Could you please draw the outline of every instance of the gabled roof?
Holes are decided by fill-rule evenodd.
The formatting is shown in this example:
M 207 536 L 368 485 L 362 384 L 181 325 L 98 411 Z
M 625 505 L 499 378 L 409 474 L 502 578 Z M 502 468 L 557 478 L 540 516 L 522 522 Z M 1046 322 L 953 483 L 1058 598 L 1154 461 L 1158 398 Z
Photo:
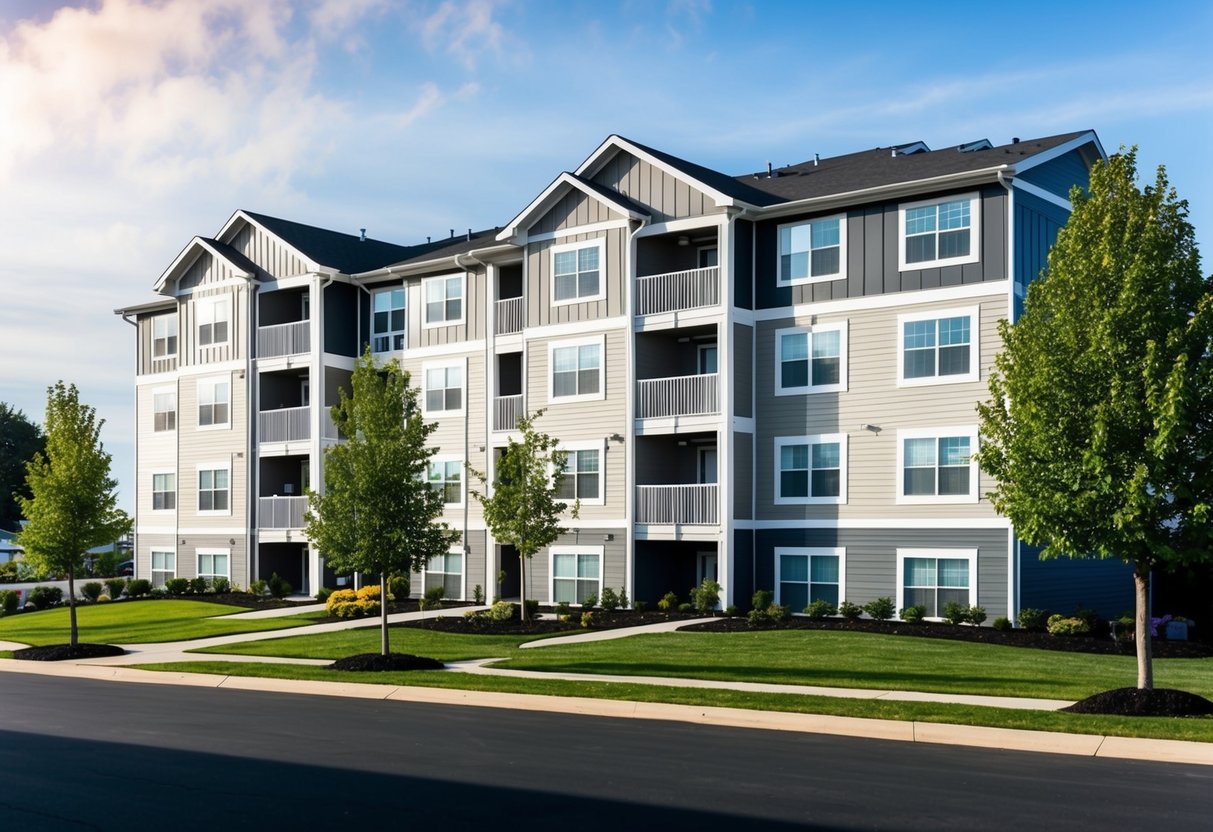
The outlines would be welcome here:
M 507 224 L 497 236 L 497 240 L 506 240 L 533 224 L 549 210 L 571 190 L 578 190 L 605 204 L 626 217 L 638 220 L 650 218 L 650 214 L 647 208 L 617 192 L 593 182 L 579 174 L 565 171 L 560 174 L 525 208 Z
M 166 270 L 159 277 L 154 287 L 157 292 L 161 292 L 170 280 L 178 280 L 203 253 L 208 253 L 218 259 L 226 261 L 235 273 L 249 277 L 257 277 L 260 272 L 259 267 L 237 250 L 226 244 L 210 238 L 195 236 L 182 250 Z
M 619 140 L 617 144 L 623 149 L 628 149 L 636 155 L 653 157 L 648 161 L 656 160 L 686 177 L 705 186 L 707 190 L 714 190 L 735 200 L 755 206 L 765 206 L 780 201 L 772 195 L 752 186 L 739 177 L 733 177 L 619 136 L 610 137 Z M 582 166 L 596 171 L 600 164 L 590 165 L 590 159 Z
M 327 267 L 348 275 L 372 270 L 413 256 L 425 246 L 404 246 L 320 228 L 249 211 L 243 210 L 238 212 L 279 238 L 318 266 Z

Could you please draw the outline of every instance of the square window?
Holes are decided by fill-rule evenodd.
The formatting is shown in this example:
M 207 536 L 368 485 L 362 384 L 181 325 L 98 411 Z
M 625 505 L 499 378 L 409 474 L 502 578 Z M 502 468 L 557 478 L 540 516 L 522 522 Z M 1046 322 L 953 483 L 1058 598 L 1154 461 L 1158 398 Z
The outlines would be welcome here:
M 428 480 L 432 488 L 442 493 L 444 503 L 448 505 L 461 505 L 463 501 L 462 480 L 463 461 L 459 459 L 453 459 L 441 460 L 431 459 L 428 468 Z
M 228 343 L 229 333 L 230 303 L 228 298 L 210 298 L 197 301 L 195 305 L 198 328 L 198 346 L 214 346 Z
M 562 478 L 557 489 L 557 499 L 570 501 L 577 500 L 597 502 L 602 501 L 599 463 L 600 453 L 599 449 L 584 449 L 582 450 L 569 450 L 566 457 Z
M 932 430 L 915 429 L 899 431 L 900 490 L 898 502 L 973 502 L 977 500 L 977 466 L 972 457 L 977 445 L 977 432 L 973 427 Z
M 406 308 L 406 294 L 403 286 L 375 291 L 372 298 L 372 351 L 376 353 L 403 350 L 405 345 Z
M 779 250 L 778 275 L 778 284 L 783 286 L 815 281 L 838 279 L 842 274 L 841 264 L 844 260 L 845 236 L 845 216 L 839 215 L 779 226 L 778 232 Z
M 152 483 L 152 507 L 153 511 L 170 510 L 176 510 L 176 496 L 175 473 L 163 473 L 161 474 L 153 474 Z
M 841 504 L 846 502 L 846 434 L 797 437 L 775 437 L 776 458 L 775 504 L 782 505 L 822 503 L 827 504 Z
M 907 270 L 977 262 L 978 254 L 975 242 L 979 238 L 978 205 L 979 195 L 972 194 L 940 201 L 921 202 L 901 206 L 899 210 L 900 270 Z
M 552 296 L 554 304 L 571 303 L 602 298 L 602 263 L 604 248 L 601 241 L 588 242 L 553 247 L 551 263 L 552 273 Z
M 172 431 L 176 429 L 176 393 L 172 391 L 153 393 L 153 428 L 154 432 Z
M 563 398 L 603 398 L 602 356 L 603 340 L 599 338 L 589 342 L 550 344 L 551 376 L 550 396 L 552 400 Z
M 776 330 L 776 395 L 787 395 L 846 391 L 846 334 L 847 326 L 844 322 L 807 328 Z
M 923 606 L 928 617 L 936 618 L 942 615 L 944 607 L 949 603 L 958 603 L 968 606 L 975 602 L 976 593 L 974 583 L 976 568 L 976 550 L 897 550 L 898 560 L 900 607 Z
M 447 277 L 430 278 L 422 281 L 425 303 L 425 325 L 449 325 L 463 322 L 463 303 L 465 276 L 461 274 Z
M 426 591 L 439 587 L 443 587 L 443 597 L 449 599 L 462 600 L 463 594 L 463 554 L 458 552 L 449 552 L 444 554 L 436 555 L 430 558 L 426 565 L 423 582 Z
M 789 608 L 794 612 L 800 612 L 814 601 L 823 600 L 837 606 L 842 597 L 842 563 L 844 559 L 844 549 L 833 549 L 777 548 L 775 552 L 776 560 L 776 602 Z
M 230 579 L 230 552 L 226 550 L 198 550 L 197 557 L 197 576 L 212 582 L 217 578 Z
M 222 426 L 229 424 L 230 402 L 230 389 L 229 382 L 225 380 L 198 381 L 198 423 L 200 427 Z
M 562 549 L 551 554 L 551 599 L 553 603 L 583 604 L 590 595 L 598 596 L 601 592 L 601 548 L 590 551 L 591 547 L 571 547 L 567 551 Z
M 176 577 L 176 553 L 171 550 L 151 550 L 151 576 L 152 586 L 161 587 L 165 586 L 167 581 Z
M 923 314 L 907 314 L 899 316 L 899 374 L 898 383 L 902 386 L 979 381 L 977 322 L 979 318 L 979 306 L 965 309 Z
M 226 512 L 230 511 L 229 494 L 229 471 L 225 468 L 215 468 L 211 469 L 198 469 L 198 510 L 212 512 Z
M 425 369 L 425 412 L 454 412 L 461 411 L 463 407 L 463 384 L 464 374 L 462 365 L 450 365 L 452 366 L 432 367 Z

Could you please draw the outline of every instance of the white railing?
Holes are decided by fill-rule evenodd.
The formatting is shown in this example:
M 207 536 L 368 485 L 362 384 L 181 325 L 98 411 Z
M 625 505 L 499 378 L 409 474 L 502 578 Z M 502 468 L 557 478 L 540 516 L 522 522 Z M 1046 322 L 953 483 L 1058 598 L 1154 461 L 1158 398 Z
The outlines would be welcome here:
M 495 301 L 495 334 L 500 335 L 521 332 L 524 324 L 524 299 L 519 297 Z
M 322 411 L 322 420 L 323 438 L 332 440 L 336 440 L 342 438 L 335 422 L 332 417 L 330 407 L 325 407 Z
M 494 398 L 494 418 L 493 429 L 499 431 L 513 431 L 516 427 L 518 418 L 523 414 L 523 396 L 519 394 L 510 396 L 499 396 Z
M 718 374 L 713 373 L 642 380 L 637 381 L 637 398 L 636 417 L 643 418 L 716 414 L 719 410 L 719 395 Z
M 259 439 L 260 443 L 301 441 L 310 439 L 310 406 L 263 411 L 259 412 Z
M 720 301 L 719 278 L 719 267 L 715 266 L 655 275 L 637 277 L 636 315 L 644 315 L 692 309 L 717 305 Z
M 697 484 L 693 485 L 637 485 L 636 523 L 703 525 L 718 525 L 718 486 L 714 484 Z
M 304 525 L 304 515 L 307 505 L 307 498 L 303 496 L 273 496 L 258 498 L 258 528 L 263 529 L 302 529 Z
M 310 352 L 310 335 L 311 321 L 306 320 L 297 322 L 258 327 L 258 357 L 268 357 L 292 355 Z

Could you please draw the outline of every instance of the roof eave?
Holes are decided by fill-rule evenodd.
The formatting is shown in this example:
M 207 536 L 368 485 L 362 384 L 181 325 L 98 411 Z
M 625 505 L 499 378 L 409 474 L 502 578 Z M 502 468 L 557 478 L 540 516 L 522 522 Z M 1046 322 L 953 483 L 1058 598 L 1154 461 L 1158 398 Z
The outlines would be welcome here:
M 517 249 L 512 243 L 473 249 L 465 252 L 414 262 L 404 262 L 365 272 L 357 273 L 351 276 L 354 282 L 368 281 L 396 276 L 405 277 L 421 274 L 448 266 L 460 269 L 464 268 L 460 263 L 460 258 L 482 259 Z

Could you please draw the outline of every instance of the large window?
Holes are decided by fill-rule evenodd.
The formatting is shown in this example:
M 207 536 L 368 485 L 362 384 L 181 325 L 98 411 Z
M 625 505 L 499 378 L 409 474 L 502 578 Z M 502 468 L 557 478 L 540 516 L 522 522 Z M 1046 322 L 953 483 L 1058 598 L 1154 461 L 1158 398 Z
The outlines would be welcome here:
M 847 438 L 844 434 L 775 438 L 775 505 L 804 504 L 841 504 L 846 502 L 846 474 Z
M 176 510 L 176 482 L 174 473 L 158 473 L 152 475 L 152 509 L 156 511 Z
M 898 316 L 899 336 L 898 348 L 899 360 L 899 384 L 903 386 L 975 381 L 979 380 L 978 343 L 979 307 L 967 308 Z
M 448 505 L 461 505 L 463 501 L 462 478 L 463 460 L 455 458 L 435 458 L 430 460 L 428 468 L 428 481 L 431 487 L 443 494 L 444 503 Z
M 557 497 L 562 500 L 579 500 L 583 502 L 602 503 L 602 493 L 600 471 L 600 447 L 590 449 L 568 449 L 561 481 L 557 491 Z
M 208 550 L 198 549 L 197 554 L 197 577 L 205 579 L 209 582 L 213 582 L 217 578 L 230 579 L 230 550 Z
M 912 203 L 899 206 L 900 266 L 901 270 L 954 265 L 976 262 L 978 258 L 979 222 L 979 197 L 975 193 L 947 199 Z
M 422 281 L 422 288 L 425 300 L 425 325 L 430 326 L 449 325 L 463 322 L 463 304 L 465 276 L 461 274 L 452 276 L 430 278 Z
M 195 303 L 197 322 L 198 342 L 199 346 L 210 346 L 228 343 L 229 334 L 230 302 L 228 298 L 215 299 L 201 299 Z
M 900 608 L 911 606 L 924 606 L 928 617 L 941 617 L 945 605 L 952 602 L 970 606 L 976 603 L 976 550 L 934 550 L 898 549 L 897 556 L 899 589 L 901 593 Z
M 227 513 L 230 509 L 229 472 L 228 468 L 208 467 L 198 469 L 198 511 L 203 512 L 210 512 Z
M 843 570 L 844 550 L 833 548 L 775 548 L 776 570 L 777 603 L 788 607 L 794 612 L 800 612 L 813 601 L 824 600 L 836 606 L 844 597 L 842 576 Z
M 405 345 L 406 295 L 403 286 L 375 291 L 372 297 L 372 350 L 377 353 L 403 350 Z
M 424 587 L 427 591 L 439 586 L 443 588 L 445 598 L 452 599 L 463 599 L 463 555 L 459 552 L 447 552 L 449 553 L 434 556 L 430 558 L 424 571 L 423 581 Z
M 571 604 L 583 604 L 590 595 L 600 596 L 602 585 L 601 574 L 602 549 L 598 547 L 564 547 L 551 553 L 551 599 L 553 603 L 567 602 Z
M 602 272 L 603 244 L 600 240 L 590 243 L 578 243 L 552 247 L 552 272 L 553 276 L 552 293 L 553 303 L 558 304 L 600 299 L 603 295 L 601 276 Z
M 600 337 L 582 341 L 552 343 L 549 348 L 551 370 L 550 399 L 600 399 L 604 397 L 602 352 L 604 340 Z
M 775 395 L 784 395 L 845 391 L 847 383 L 847 326 L 846 322 L 805 328 L 776 330 L 776 376 Z
M 152 586 L 161 587 L 165 586 L 167 581 L 176 577 L 176 553 L 171 550 L 151 550 L 151 576 Z
M 436 366 L 426 366 L 425 371 L 425 413 L 454 412 L 462 411 L 463 406 L 464 366 L 462 362 L 456 364 Z
M 155 432 L 172 431 L 176 429 L 176 392 L 171 390 L 153 392 L 153 428 Z
M 845 216 L 840 215 L 783 225 L 778 228 L 779 246 L 778 284 L 784 285 L 837 279 L 842 276 L 845 259 Z
M 176 314 L 158 316 L 152 319 L 153 338 L 152 343 L 152 358 L 165 358 L 177 355 L 178 327 L 178 319 Z
M 198 423 L 200 427 L 212 427 L 228 425 L 230 412 L 230 386 L 228 380 L 201 380 L 197 382 L 198 398 Z
M 977 499 L 977 466 L 972 457 L 977 447 L 977 431 L 970 427 L 955 428 L 902 430 L 898 432 L 900 481 L 899 502 L 971 502 Z

